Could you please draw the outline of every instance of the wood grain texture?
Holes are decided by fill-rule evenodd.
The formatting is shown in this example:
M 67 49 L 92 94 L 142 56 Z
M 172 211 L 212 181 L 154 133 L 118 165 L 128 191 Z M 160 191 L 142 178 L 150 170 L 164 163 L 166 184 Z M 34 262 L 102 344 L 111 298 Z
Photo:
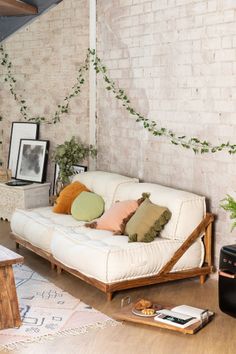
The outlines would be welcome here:
M 17 296 L 14 277 L 13 270 L 11 265 L 0 266 L 0 329 L 4 329 L 9 328 L 18 327 L 21 325 L 21 321 Z
M 210 222 L 206 229 L 206 233 L 204 239 L 205 239 L 205 243 L 206 257 L 205 257 L 207 262 L 210 266 L 213 265 L 212 248 L 212 228 L 213 224 L 214 223 Z
M 199 276 L 203 274 L 207 274 L 206 275 L 211 273 L 211 268 L 207 266 L 206 267 L 196 268 L 188 270 L 170 273 L 165 273 L 160 275 L 150 276 L 152 277 L 140 278 L 131 280 L 123 281 L 122 282 L 109 284 L 107 287 L 107 291 L 113 291 L 111 292 L 133 288 L 150 285 L 168 282 L 183 279 L 195 277 Z
M 194 334 L 204 327 L 207 323 L 203 324 L 199 321 L 186 328 L 180 328 L 156 321 L 155 321 L 153 317 L 143 317 L 135 315 L 132 312 L 133 304 L 130 304 L 130 305 L 123 308 L 118 312 L 113 315 L 115 319 L 125 321 L 156 327 L 167 329 L 185 334 Z M 169 309 L 170 309 L 175 306 L 164 306 L 164 308 Z M 212 318 L 214 316 L 211 316 L 211 320 Z
M 10 16 L 29 15 L 33 15 L 38 13 L 38 8 L 22 1 L 12 0 L 0 0 L 0 16 Z
M 209 213 L 207 213 L 205 217 L 189 236 L 180 247 L 174 254 L 172 258 L 166 264 L 161 270 L 159 273 L 159 275 L 170 272 L 173 267 L 178 261 L 186 251 L 197 239 L 204 231 L 206 234 L 206 230 L 208 226 L 208 225 L 212 223 L 214 219 L 213 215 Z M 208 252 L 212 250 L 209 250 L 209 246 L 206 249 L 206 253 L 208 260 L 209 258 Z M 210 238 L 210 236 L 208 233 L 207 237 Z

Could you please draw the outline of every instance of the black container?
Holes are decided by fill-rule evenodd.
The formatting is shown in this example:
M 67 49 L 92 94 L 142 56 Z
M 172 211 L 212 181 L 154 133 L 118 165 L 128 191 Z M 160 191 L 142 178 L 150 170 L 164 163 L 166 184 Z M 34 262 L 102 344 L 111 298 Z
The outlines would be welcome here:
M 236 317 L 236 244 L 222 247 L 220 254 L 220 260 L 219 269 L 220 267 L 219 276 L 219 306 L 221 310 L 231 316 Z

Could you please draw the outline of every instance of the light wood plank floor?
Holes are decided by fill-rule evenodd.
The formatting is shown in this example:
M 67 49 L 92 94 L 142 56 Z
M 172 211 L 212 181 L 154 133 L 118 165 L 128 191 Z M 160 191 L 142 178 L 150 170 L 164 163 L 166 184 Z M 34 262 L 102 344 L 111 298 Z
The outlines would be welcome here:
M 24 263 L 69 293 L 110 316 L 119 309 L 121 298 L 128 295 L 135 299 L 142 297 L 146 297 L 161 303 L 186 304 L 204 308 L 208 308 L 216 312 L 215 319 L 202 330 L 194 335 L 185 335 L 161 329 L 126 323 L 120 326 L 103 329 L 93 329 L 88 334 L 58 338 L 43 343 L 31 344 L 19 350 L 14 350 L 11 354 L 28 354 L 32 353 L 43 354 L 55 353 L 60 354 L 171 354 L 232 354 L 236 352 L 236 319 L 222 313 L 218 308 L 217 287 L 217 281 L 209 279 L 204 285 L 200 285 L 198 279 L 186 280 L 125 291 L 116 294 L 112 302 L 106 302 L 106 295 L 65 272 L 58 276 L 50 267 L 49 263 L 31 252 L 21 248 L 18 252 L 26 258 Z M 9 223 L 0 221 L 0 243 L 15 251 L 15 246 L 9 235 Z

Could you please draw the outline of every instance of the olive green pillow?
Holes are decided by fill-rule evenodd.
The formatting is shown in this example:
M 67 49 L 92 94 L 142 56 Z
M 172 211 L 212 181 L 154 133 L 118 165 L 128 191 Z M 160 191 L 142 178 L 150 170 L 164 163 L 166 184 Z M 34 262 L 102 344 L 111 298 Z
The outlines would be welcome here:
M 84 221 L 90 221 L 95 219 L 99 217 L 103 214 L 104 210 L 104 201 L 102 197 L 94 193 L 90 192 L 81 192 L 79 196 L 75 198 L 75 199 L 72 204 L 71 211 L 72 216 L 77 220 Z
M 147 197 L 143 202 L 138 208 L 134 215 L 131 218 L 126 225 L 125 231 L 125 235 L 129 235 L 129 242 L 150 242 L 154 240 L 159 234 L 165 225 L 169 220 L 171 216 L 171 212 L 167 208 L 157 205 L 153 204 Z

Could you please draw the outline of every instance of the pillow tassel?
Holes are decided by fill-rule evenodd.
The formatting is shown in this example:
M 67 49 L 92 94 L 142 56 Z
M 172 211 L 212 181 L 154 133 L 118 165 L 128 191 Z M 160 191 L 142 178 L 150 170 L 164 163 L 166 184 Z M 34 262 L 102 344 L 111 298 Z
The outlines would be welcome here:
M 114 235 L 123 235 L 125 230 L 126 225 L 127 223 L 130 219 L 135 213 L 135 211 L 133 212 L 131 212 L 127 217 L 123 219 L 121 225 L 120 224 L 120 229 L 119 233 L 116 233 L 115 231 Z
M 142 197 L 137 200 L 139 207 L 141 205 L 144 200 L 150 197 L 150 193 L 144 192 L 146 193 L 142 193 Z
M 134 234 L 129 236 L 129 241 L 127 242 L 137 242 L 137 234 Z
M 95 221 L 90 223 L 85 223 L 84 226 L 88 228 L 96 229 L 97 225 L 97 222 Z

